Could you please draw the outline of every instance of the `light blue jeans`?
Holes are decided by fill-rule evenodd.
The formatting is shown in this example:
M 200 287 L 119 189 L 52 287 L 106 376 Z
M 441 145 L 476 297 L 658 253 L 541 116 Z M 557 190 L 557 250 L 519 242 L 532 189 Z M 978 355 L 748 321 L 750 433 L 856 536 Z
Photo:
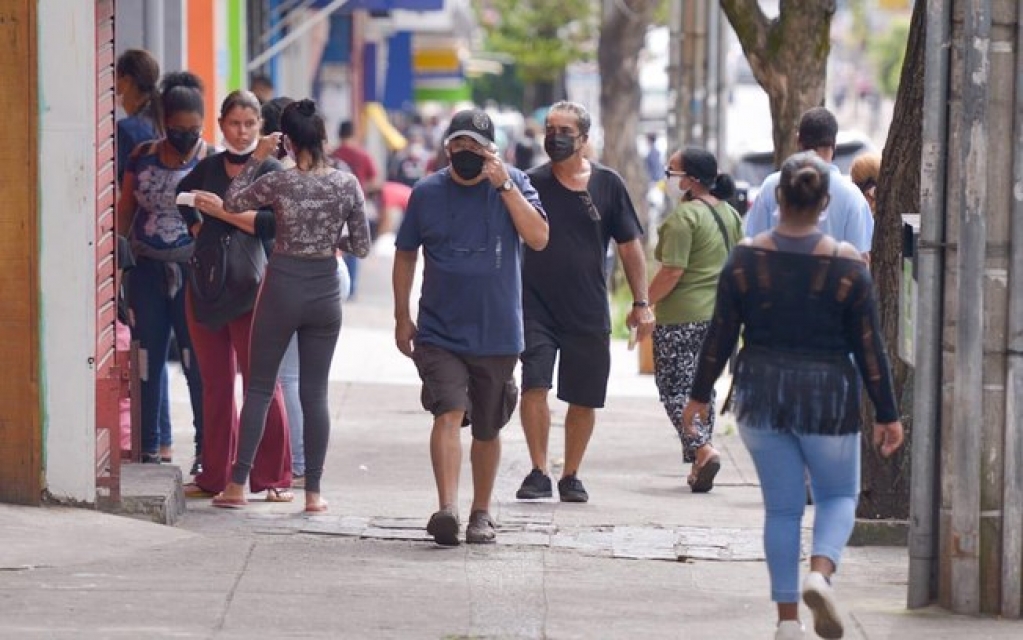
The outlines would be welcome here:
M 740 434 L 753 459 L 759 477 L 765 508 L 764 546 L 770 576 L 772 601 L 779 603 L 797 603 L 800 595 L 799 574 L 801 544 L 800 527 L 806 504 L 806 476 L 808 472 L 815 508 L 811 556 L 826 556 L 837 567 L 853 529 L 860 484 L 860 435 L 800 435 L 755 428 L 740 424 Z
M 292 458 L 292 474 L 296 477 L 305 475 L 305 461 L 303 431 L 303 415 L 299 392 L 299 361 L 298 338 L 296 333 L 291 339 L 280 365 L 278 379 L 282 389 L 289 426 Z

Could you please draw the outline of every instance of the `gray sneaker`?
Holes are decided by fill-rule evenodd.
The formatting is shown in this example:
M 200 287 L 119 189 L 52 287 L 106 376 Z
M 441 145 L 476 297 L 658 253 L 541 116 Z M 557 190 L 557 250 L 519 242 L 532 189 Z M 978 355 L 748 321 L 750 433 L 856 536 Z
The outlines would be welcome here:
M 450 509 L 441 509 L 433 514 L 430 519 L 426 529 L 428 534 L 432 535 L 436 543 L 443 546 L 459 546 L 459 540 L 458 536 L 459 528 L 459 523 L 457 515 Z
M 465 536 L 467 544 L 487 544 L 494 543 L 496 539 L 495 523 L 487 511 L 477 510 L 471 513 Z

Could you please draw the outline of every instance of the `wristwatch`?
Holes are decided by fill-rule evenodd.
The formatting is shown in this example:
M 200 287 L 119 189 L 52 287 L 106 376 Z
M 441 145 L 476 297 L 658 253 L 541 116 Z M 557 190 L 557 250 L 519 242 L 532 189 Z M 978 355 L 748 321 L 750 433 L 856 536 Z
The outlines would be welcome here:
M 633 308 L 641 308 L 648 307 L 650 303 L 646 300 L 637 300 L 632 303 Z
M 507 192 L 513 190 L 515 186 L 514 182 L 510 179 L 506 179 L 498 188 L 498 191 L 503 192 Z

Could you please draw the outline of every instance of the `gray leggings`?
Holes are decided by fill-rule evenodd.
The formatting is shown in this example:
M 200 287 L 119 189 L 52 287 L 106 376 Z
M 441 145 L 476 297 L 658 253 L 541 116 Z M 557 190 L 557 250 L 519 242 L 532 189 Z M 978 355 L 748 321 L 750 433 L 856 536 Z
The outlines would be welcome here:
M 306 459 L 306 491 L 318 493 L 329 439 L 330 422 L 327 398 L 328 376 L 341 325 L 341 307 L 336 259 L 332 257 L 308 259 L 272 254 L 255 308 L 251 334 L 249 383 L 240 417 L 240 431 L 237 458 L 232 471 L 232 483 L 245 484 L 251 471 L 256 450 L 263 435 L 266 418 L 281 362 L 292 336 L 297 333 L 299 349 L 299 392 L 304 418 L 303 431 Z

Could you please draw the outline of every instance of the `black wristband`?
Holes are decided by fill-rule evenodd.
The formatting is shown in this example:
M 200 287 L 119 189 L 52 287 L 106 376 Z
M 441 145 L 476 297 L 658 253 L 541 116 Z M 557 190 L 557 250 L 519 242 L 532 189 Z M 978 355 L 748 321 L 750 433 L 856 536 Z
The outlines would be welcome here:
M 633 308 L 639 308 L 648 307 L 649 305 L 648 301 L 646 300 L 637 300 L 632 303 Z

